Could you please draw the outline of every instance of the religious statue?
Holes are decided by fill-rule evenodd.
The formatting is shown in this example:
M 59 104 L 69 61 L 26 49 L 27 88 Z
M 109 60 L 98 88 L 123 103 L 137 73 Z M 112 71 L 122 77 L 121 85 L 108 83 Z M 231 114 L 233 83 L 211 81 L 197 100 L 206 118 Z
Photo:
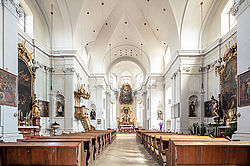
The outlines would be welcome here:
M 218 102 L 214 97 L 213 95 L 211 99 L 212 106 L 212 110 L 216 117 L 214 118 L 214 122 L 219 123 L 219 119 L 220 121 L 219 117 L 220 119 L 219 112 L 219 103 Z
M 81 93 L 85 93 L 86 91 L 84 86 L 83 83 L 80 87 L 79 92 Z
M 34 102 L 32 106 L 32 113 L 33 117 L 40 117 L 40 110 L 39 106 L 38 101 L 35 96 Z
M 57 104 L 57 115 L 55 116 L 59 117 L 63 117 L 64 115 L 63 116 L 64 112 L 64 104 L 63 106 L 62 102 L 58 101 Z
M 195 110 L 196 105 L 194 101 L 191 101 L 189 105 L 189 117 L 196 117 Z
M 95 120 L 96 118 L 96 113 L 94 109 L 92 109 L 90 113 L 90 118 L 91 120 Z

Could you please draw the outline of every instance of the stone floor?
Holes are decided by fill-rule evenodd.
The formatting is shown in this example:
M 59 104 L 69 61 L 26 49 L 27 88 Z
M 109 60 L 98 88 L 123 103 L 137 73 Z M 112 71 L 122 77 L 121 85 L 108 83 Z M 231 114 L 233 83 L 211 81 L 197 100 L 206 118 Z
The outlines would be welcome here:
M 93 166 L 158 166 L 157 162 L 153 159 L 149 153 L 147 152 L 142 144 L 141 145 L 137 139 L 136 141 L 136 135 L 134 134 L 117 134 L 117 138 L 116 139 L 101 155 L 98 160 L 94 162 Z

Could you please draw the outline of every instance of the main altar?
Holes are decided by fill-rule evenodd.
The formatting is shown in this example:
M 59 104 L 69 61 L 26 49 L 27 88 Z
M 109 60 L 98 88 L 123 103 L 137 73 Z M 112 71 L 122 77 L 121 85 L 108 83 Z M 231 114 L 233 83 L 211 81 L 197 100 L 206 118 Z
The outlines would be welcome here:
M 121 106 L 120 107 L 120 115 L 121 116 L 117 117 L 118 129 L 119 131 L 124 132 L 130 132 L 134 131 L 135 121 L 135 117 L 133 117 L 133 111 L 132 106 L 133 100 L 132 93 L 132 89 L 130 84 L 123 84 L 120 91 L 120 102 Z

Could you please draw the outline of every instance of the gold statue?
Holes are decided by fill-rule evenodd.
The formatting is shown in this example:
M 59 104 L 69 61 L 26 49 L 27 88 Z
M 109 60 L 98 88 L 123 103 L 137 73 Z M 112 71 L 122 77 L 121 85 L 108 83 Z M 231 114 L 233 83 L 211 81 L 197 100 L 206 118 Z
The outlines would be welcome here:
M 32 106 L 32 113 L 33 117 L 40 117 L 40 110 L 39 106 L 38 101 L 35 96 L 34 102 Z
M 219 117 L 218 111 L 219 109 L 218 101 L 214 99 L 213 95 L 212 98 L 212 109 L 217 118 Z
M 81 93 L 85 93 L 86 91 L 84 86 L 83 83 L 80 87 L 79 92 Z

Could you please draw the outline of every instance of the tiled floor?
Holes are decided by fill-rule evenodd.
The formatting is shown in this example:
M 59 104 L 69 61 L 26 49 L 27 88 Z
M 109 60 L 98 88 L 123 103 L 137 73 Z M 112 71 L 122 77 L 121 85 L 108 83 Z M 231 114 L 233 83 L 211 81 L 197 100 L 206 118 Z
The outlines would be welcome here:
M 139 143 L 136 139 L 136 135 L 134 134 L 117 134 L 117 138 L 116 139 L 101 155 L 98 160 L 94 162 L 93 166 L 158 166 L 158 164 L 157 163 L 145 149 L 142 144 Z

